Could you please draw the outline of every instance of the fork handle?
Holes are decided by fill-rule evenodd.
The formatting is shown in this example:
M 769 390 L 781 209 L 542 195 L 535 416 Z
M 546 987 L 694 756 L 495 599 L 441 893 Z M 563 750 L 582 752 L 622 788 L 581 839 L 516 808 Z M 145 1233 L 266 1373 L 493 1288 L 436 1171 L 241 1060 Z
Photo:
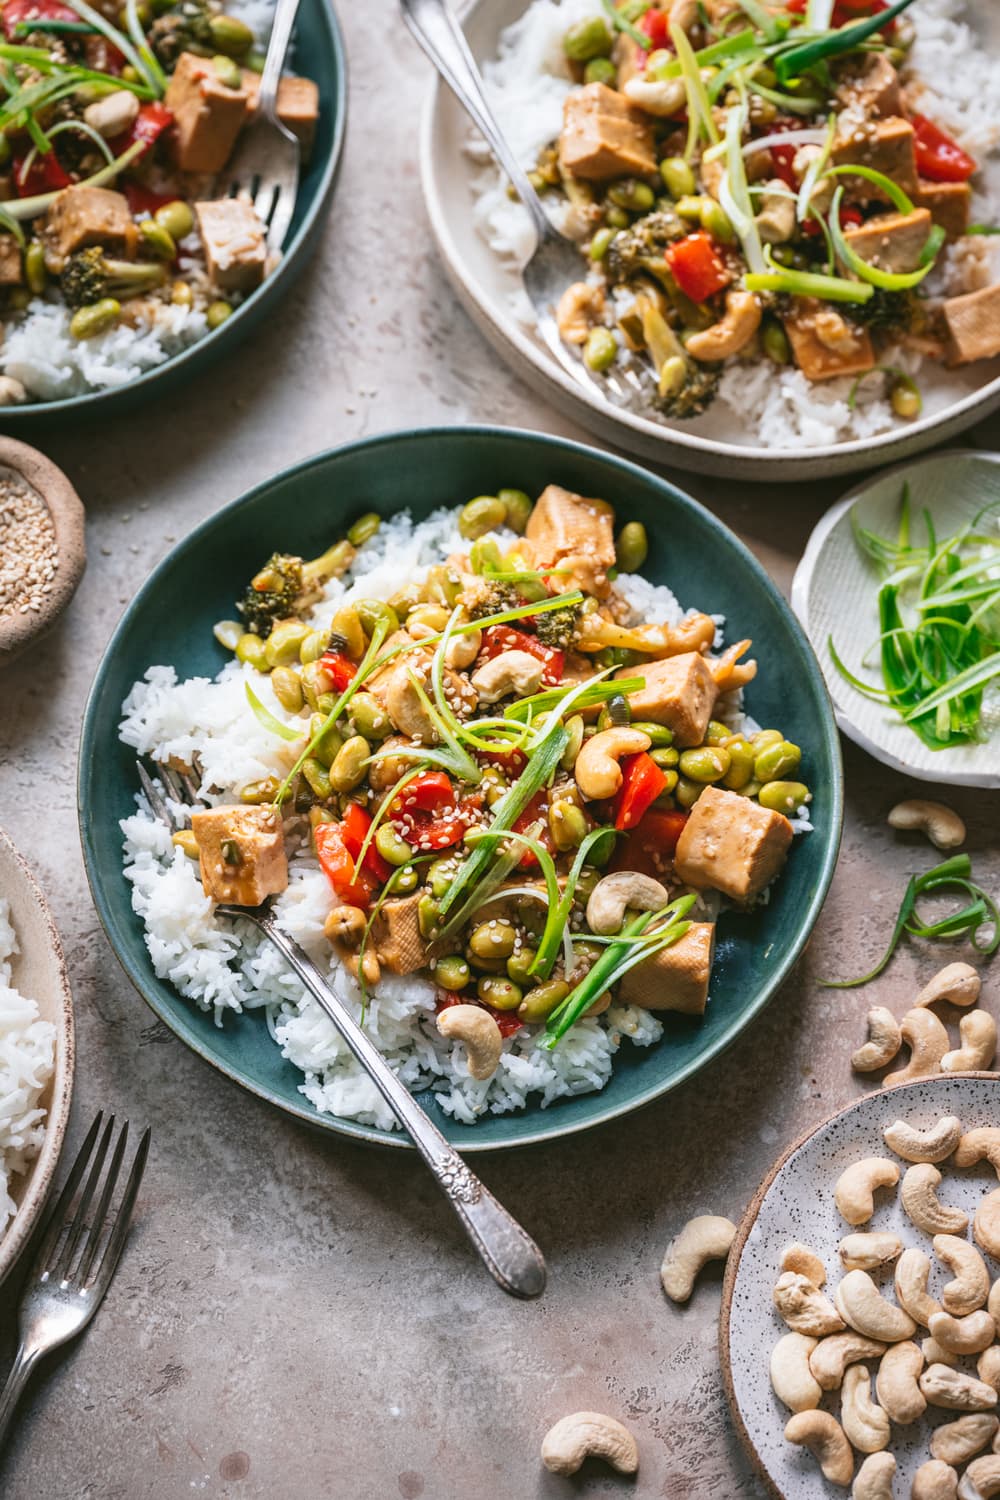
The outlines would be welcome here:
M 272 915 L 241 910 L 239 914 L 250 918 L 276 946 L 337 1029 L 419 1151 L 490 1273 L 503 1289 L 514 1296 L 529 1298 L 539 1295 L 545 1287 L 546 1271 L 543 1254 L 525 1231 L 488 1190 L 438 1130 L 405 1085 L 396 1077 L 380 1052 L 326 982 L 324 976 L 300 946 L 279 928 Z
M 2 1449 L 6 1433 L 17 1405 L 40 1354 L 39 1350 L 28 1350 L 23 1342 L 19 1346 L 12 1366 L 0 1397 L 0 1449 Z
M 481 132 L 509 178 L 532 219 L 540 242 L 552 231 L 549 221 L 541 202 L 499 126 L 486 97 L 480 72 L 447 0 L 400 0 L 403 17 L 410 31 Z
M 284 63 L 299 6 L 300 0 L 277 0 L 273 22 L 262 72 L 258 98 L 258 110 L 267 119 L 280 126 L 277 116 L 277 94 Z

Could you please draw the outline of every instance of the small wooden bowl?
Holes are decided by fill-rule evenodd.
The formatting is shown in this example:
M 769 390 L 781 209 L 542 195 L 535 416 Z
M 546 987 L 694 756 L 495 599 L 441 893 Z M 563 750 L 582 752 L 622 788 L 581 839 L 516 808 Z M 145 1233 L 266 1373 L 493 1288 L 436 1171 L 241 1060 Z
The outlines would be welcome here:
M 74 1065 L 74 1028 L 71 992 L 60 938 L 46 901 L 28 867 L 7 835 L 0 829 L 0 894 L 7 898 L 20 950 L 12 959 L 13 983 L 20 993 L 37 1001 L 41 1018 L 56 1027 L 54 1072 L 40 1102 L 46 1110 L 45 1135 L 40 1153 L 24 1175 L 13 1175 L 9 1185 L 11 1196 L 18 1205 L 16 1215 L 0 1238 L 0 1281 L 1 1285 L 27 1244 L 41 1214 L 52 1185 L 70 1112 Z
M 78 495 L 65 474 L 54 464 L 31 446 L 13 439 L 0 437 L 0 475 L 6 470 L 15 472 L 43 501 L 51 517 L 55 531 L 59 565 L 41 610 L 0 614 L 0 668 L 12 661 L 28 644 L 49 628 L 69 603 L 83 574 L 86 560 L 84 529 L 85 513 Z

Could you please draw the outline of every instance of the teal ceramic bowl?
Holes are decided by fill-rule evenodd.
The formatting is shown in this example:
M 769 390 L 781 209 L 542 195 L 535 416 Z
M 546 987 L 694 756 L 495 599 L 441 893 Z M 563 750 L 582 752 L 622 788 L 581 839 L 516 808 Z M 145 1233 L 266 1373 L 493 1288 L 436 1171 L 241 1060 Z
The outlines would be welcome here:
M 751 916 L 728 913 L 721 918 L 711 1001 L 704 1020 L 668 1016 L 660 1044 L 639 1050 L 624 1042 L 605 1090 L 512 1115 L 490 1116 L 472 1127 L 457 1125 L 440 1112 L 429 1093 L 422 1100 L 447 1136 L 461 1150 L 487 1150 L 533 1143 L 594 1126 L 655 1099 L 688 1078 L 734 1040 L 786 978 L 817 920 L 835 865 L 842 819 L 842 776 L 837 735 L 823 679 L 808 642 L 781 596 L 754 558 L 718 520 L 675 487 L 628 462 L 570 442 L 508 429 L 469 427 L 387 434 L 320 455 L 278 475 L 208 519 L 169 554 L 137 593 L 109 644 L 95 679 L 85 714 L 79 761 L 79 802 L 82 841 L 93 897 L 113 948 L 134 984 L 160 1018 L 199 1055 L 248 1089 L 314 1126 L 378 1144 L 406 1146 L 406 1138 L 317 1113 L 299 1092 L 300 1075 L 271 1042 L 262 1015 L 231 1016 L 221 1028 L 154 975 L 122 871 L 119 820 L 133 811 L 137 783 L 132 753 L 116 738 L 121 705 L 133 682 L 153 663 L 174 664 L 180 676 L 215 675 L 227 657 L 211 632 L 265 555 L 275 548 L 315 556 L 359 514 L 373 509 L 387 516 L 408 506 L 419 519 L 436 506 L 513 485 L 536 496 L 549 481 L 614 503 L 620 517 L 644 521 L 651 543 L 646 575 L 673 588 L 683 603 L 728 616 L 730 639 L 752 636 L 761 671 L 748 690 L 748 708 L 761 723 L 779 723 L 803 749 L 805 774 L 814 792 L 812 833 L 796 839 L 787 870 L 766 906 Z
M 301 0 L 289 63 L 294 71 L 315 80 L 319 88 L 320 112 L 313 149 L 302 175 L 294 214 L 280 264 L 219 328 L 176 356 L 120 387 L 59 400 L 1 409 L 0 430 L 19 436 L 55 425 L 91 421 L 128 410 L 156 395 L 158 399 L 178 388 L 253 332 L 290 288 L 318 242 L 320 228 L 331 203 L 344 142 L 347 104 L 346 56 L 340 30 L 330 0 Z

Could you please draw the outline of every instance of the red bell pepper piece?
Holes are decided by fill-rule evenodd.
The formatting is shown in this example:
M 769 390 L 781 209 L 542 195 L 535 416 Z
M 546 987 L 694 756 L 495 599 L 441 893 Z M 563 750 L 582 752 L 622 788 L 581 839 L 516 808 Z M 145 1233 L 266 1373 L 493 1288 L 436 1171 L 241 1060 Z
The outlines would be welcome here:
M 638 29 L 649 38 L 651 44 L 650 51 L 671 48 L 668 26 L 668 17 L 665 11 L 651 8 L 640 17 L 636 24 Z
M 613 801 L 613 819 L 615 828 L 621 830 L 634 829 L 659 795 L 663 792 L 667 784 L 666 774 L 645 751 L 640 753 L 623 757 L 620 763 L 623 778 L 622 784 Z
M 541 681 L 544 686 L 558 686 L 562 681 L 565 655 L 563 651 L 546 645 L 535 636 L 524 631 L 503 625 L 488 626 L 484 632 L 479 657 L 480 664 L 498 655 L 515 650 L 524 651 L 533 656 L 545 665 Z
M 126 144 L 130 145 L 137 141 L 143 142 L 148 148 L 152 147 L 164 132 L 173 124 L 174 116 L 172 111 L 159 102 L 143 103 L 130 130 Z
M 860 19 L 878 14 L 889 8 L 889 0 L 836 0 L 832 13 L 831 24 L 836 29 Z M 786 8 L 789 14 L 796 15 L 805 14 L 809 0 L 787 0 Z M 890 29 L 894 29 L 895 23 L 894 19 L 889 25 Z
M 368 812 L 357 803 L 349 803 L 340 825 L 341 836 L 345 846 L 356 862 L 373 820 Z M 381 884 L 385 883 L 392 873 L 393 868 L 379 853 L 372 842 L 366 852 L 361 870 L 371 875 Z
M 146 213 L 153 217 L 157 210 L 169 202 L 176 201 L 176 193 L 162 193 L 154 191 L 143 184 L 129 178 L 116 184 L 116 190 L 122 192 L 126 198 L 131 212 L 135 216 Z
M 482 798 L 478 793 L 457 801 L 450 778 L 443 771 L 428 771 L 422 773 L 400 791 L 390 805 L 388 816 L 406 841 L 418 850 L 429 851 L 446 849 L 458 843 L 478 816 L 482 805 Z
M 610 866 L 613 871 L 634 870 L 661 880 L 674 854 L 678 840 L 689 815 L 686 811 L 650 809 L 625 839 L 618 841 Z
M 30 163 L 26 168 L 27 156 L 15 160 L 14 173 L 14 184 L 18 197 L 25 198 L 63 189 L 74 181 L 60 163 L 53 149 L 46 152 L 36 152 Z
M 842 205 L 839 214 L 840 229 L 846 229 L 858 227 L 864 222 L 864 218 L 859 209 L 851 205 Z M 808 237 L 815 238 L 822 233 L 822 226 L 816 218 L 808 217 L 801 225 L 803 233 Z
M 323 670 L 330 679 L 331 686 L 330 690 L 339 693 L 343 693 L 353 680 L 357 673 L 357 667 L 345 654 L 335 651 L 326 651 L 320 658 L 320 663 Z
M 696 303 L 702 303 L 723 289 L 731 281 L 731 275 L 711 236 L 703 231 L 698 231 L 670 244 L 665 251 L 665 257 L 676 282 L 682 293 Z
M 918 172 L 921 177 L 938 182 L 965 182 L 977 171 L 977 162 L 942 130 L 922 114 L 914 114 L 911 119 L 915 134 L 915 149 Z
M 81 19 L 76 12 L 55 0 L 7 0 L 2 11 L 2 26 L 8 41 L 23 41 L 24 33 L 18 35 L 16 29 L 19 24 L 37 20 L 57 20 L 77 22 Z
M 527 765 L 527 757 L 524 752 L 515 746 L 489 751 L 474 751 L 477 762 L 482 765 L 495 767 L 516 779 Z
M 544 848 L 551 853 L 554 848 L 546 814 L 540 809 L 548 802 L 549 792 L 544 788 L 535 794 L 513 824 L 513 831 L 533 837 Z M 539 860 L 530 848 L 525 847 L 518 865 L 520 869 L 529 870 L 539 868 Z M 541 828 L 536 827 L 540 822 Z
M 401 818 L 408 814 L 439 815 L 443 810 L 454 808 L 455 794 L 451 780 L 444 771 L 433 770 L 422 772 L 404 787 L 393 799 L 388 811 L 388 816 L 393 819 Z
M 314 839 L 321 868 L 329 880 L 339 900 L 345 904 L 367 909 L 378 883 L 374 875 L 363 865 L 356 879 L 354 874 L 356 855 L 347 848 L 343 838 L 342 824 L 318 824 L 314 832 Z

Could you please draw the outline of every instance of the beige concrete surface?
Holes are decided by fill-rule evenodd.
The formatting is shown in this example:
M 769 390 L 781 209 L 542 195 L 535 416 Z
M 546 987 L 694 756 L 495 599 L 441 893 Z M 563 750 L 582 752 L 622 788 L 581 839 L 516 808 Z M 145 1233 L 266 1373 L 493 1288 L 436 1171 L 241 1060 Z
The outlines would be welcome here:
M 716 1500 L 760 1494 L 731 1430 L 716 1361 L 718 1277 L 709 1275 L 683 1311 L 665 1303 L 657 1276 L 663 1248 L 677 1226 L 698 1210 L 739 1215 L 774 1156 L 795 1135 L 860 1091 L 847 1066 L 874 998 L 900 1009 L 934 964 L 912 945 L 878 985 L 860 992 L 820 990 L 817 975 L 856 972 L 878 950 L 910 870 L 927 866 L 929 850 L 886 829 L 885 814 L 907 784 L 847 746 L 847 827 L 833 891 L 797 974 L 735 1048 L 676 1093 L 633 1118 L 549 1148 L 480 1160 L 483 1178 L 545 1247 L 552 1279 L 542 1302 L 517 1305 L 492 1286 L 417 1161 L 318 1138 L 219 1078 L 159 1025 L 121 973 L 90 905 L 77 838 L 73 778 L 80 714 L 95 666 L 122 607 L 153 564 L 197 521 L 275 469 L 328 445 L 405 424 L 489 420 L 585 437 L 506 372 L 457 306 L 430 248 L 417 177 L 415 126 L 428 72 L 387 0 L 341 7 L 351 60 L 352 112 L 344 171 L 321 251 L 268 332 L 167 403 L 94 430 L 52 434 L 42 445 L 66 469 L 88 506 L 89 571 L 60 628 L 0 678 L 0 817 L 42 880 L 64 938 L 77 1004 L 79 1059 L 71 1148 L 101 1105 L 153 1127 L 152 1155 L 132 1237 L 110 1296 L 88 1334 L 35 1376 L 0 1468 L 2 1500 L 558 1500 L 570 1495 Z M 810 529 L 843 483 L 776 489 L 674 476 L 738 531 L 785 589 Z M 573 1484 L 544 1473 L 537 1451 L 550 1422 L 577 1407 L 603 1408 L 625 1419 L 639 1438 L 642 1470 L 634 1483 L 595 1469 Z M 1000 798 L 970 791 L 956 797 L 980 880 L 1000 888 Z M 13 1350 L 12 1288 L 0 1293 L 0 1376 Z M 975 435 L 983 447 L 1000 437 L 996 425 Z

